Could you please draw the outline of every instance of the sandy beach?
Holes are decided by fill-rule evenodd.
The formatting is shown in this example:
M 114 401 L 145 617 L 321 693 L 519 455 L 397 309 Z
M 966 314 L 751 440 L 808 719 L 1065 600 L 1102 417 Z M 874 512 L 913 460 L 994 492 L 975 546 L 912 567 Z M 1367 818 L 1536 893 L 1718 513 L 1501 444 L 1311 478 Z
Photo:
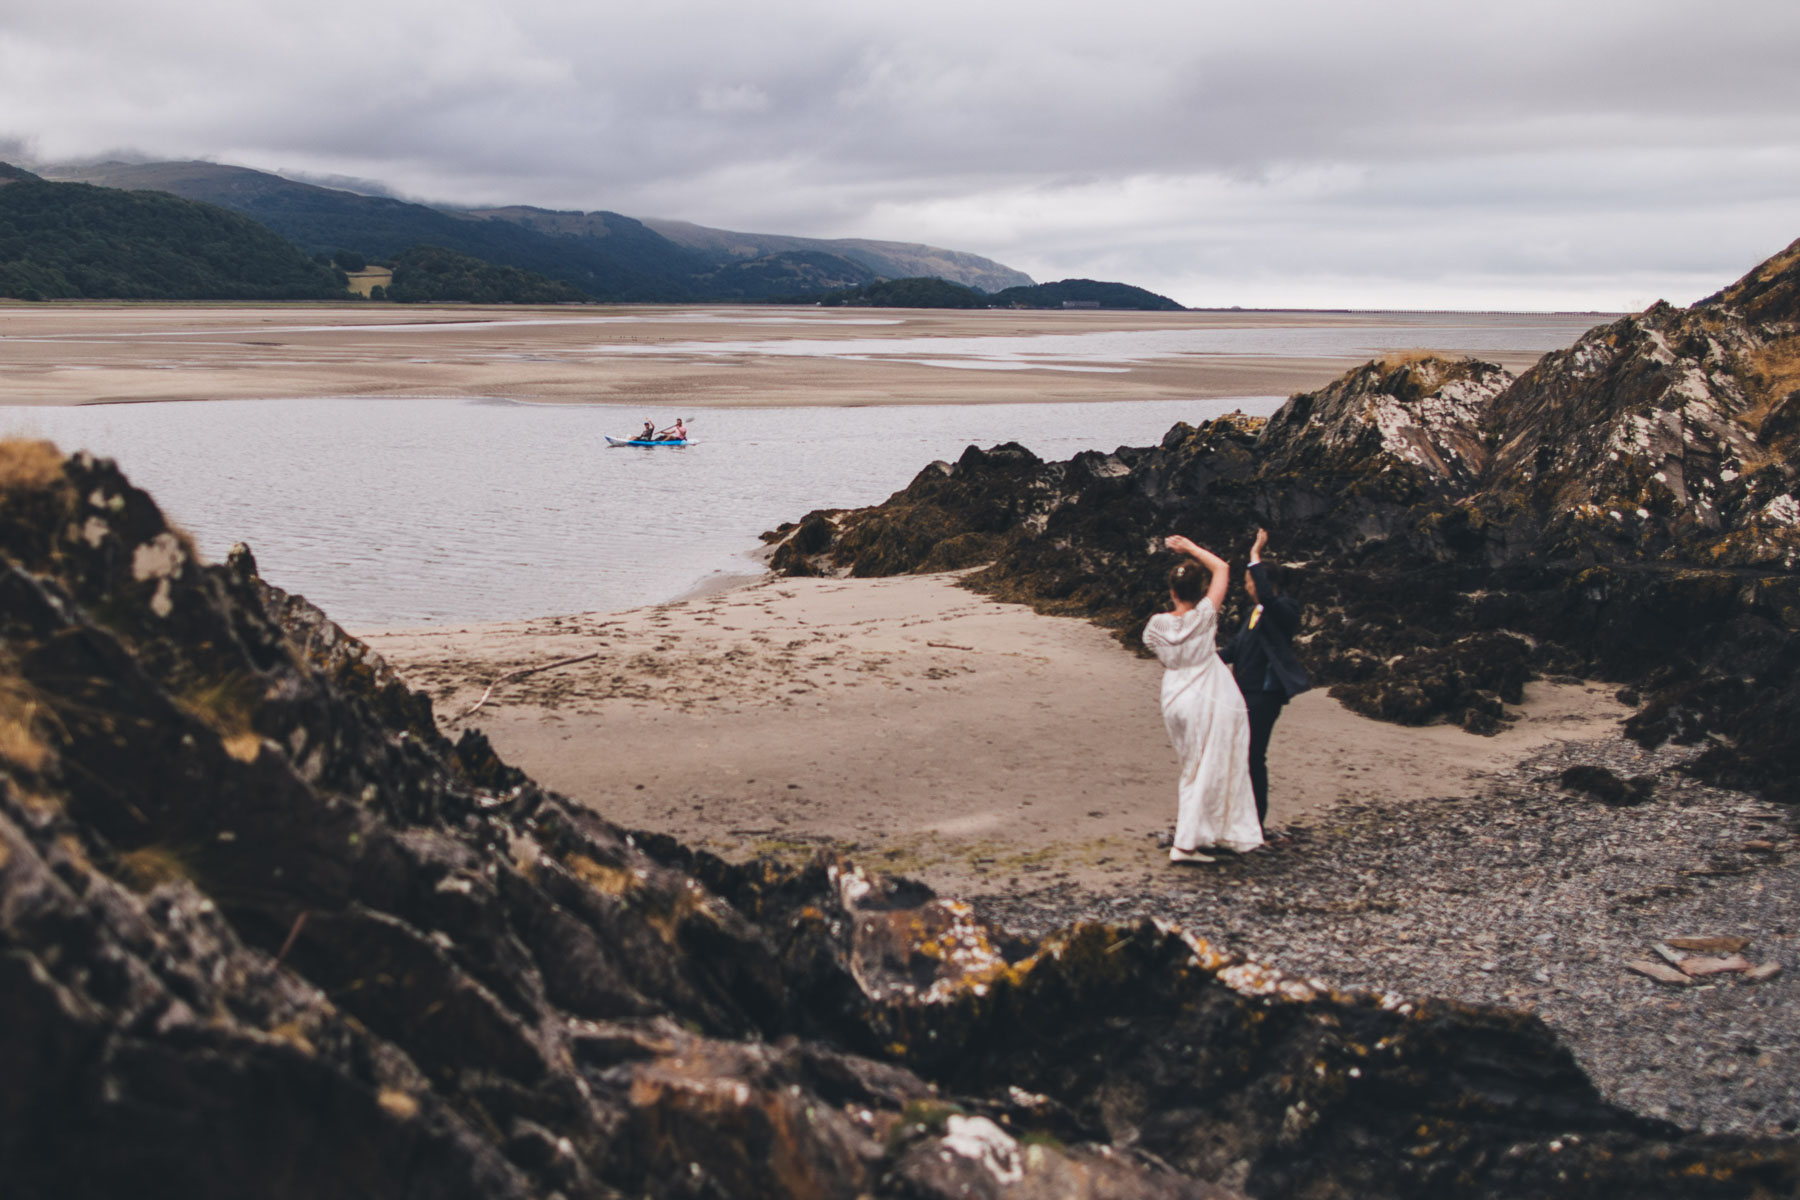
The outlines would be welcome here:
M 950 575 L 865 580 L 765 578 L 722 593 L 620 614 L 591 614 L 471 627 L 364 635 L 415 686 L 429 692 L 446 727 L 481 727 L 503 755 L 542 782 L 631 827 L 659 831 L 734 859 L 761 853 L 800 855 L 827 843 L 956 895 L 1066 880 L 1091 889 L 1137 891 L 1172 869 L 1154 841 L 1173 824 L 1175 763 L 1158 713 L 1159 664 L 1126 653 L 1109 633 L 1079 620 L 1044 616 L 958 588 Z M 1533 683 L 1517 721 L 1498 737 L 1476 737 L 1449 726 L 1408 729 L 1357 717 L 1318 690 L 1296 699 L 1278 726 L 1271 754 L 1272 826 L 1304 823 L 1341 801 L 1393 803 L 1464 794 L 1490 774 L 1551 743 L 1615 733 L 1622 708 L 1601 685 Z M 590 653 L 597 657 L 501 684 L 473 717 L 456 720 L 502 674 Z
M 1486 738 L 1446 725 L 1410 729 L 1358 717 L 1318 690 L 1295 699 L 1277 726 L 1271 751 L 1272 823 L 1289 841 L 1203 867 L 1170 865 L 1158 839 L 1173 826 L 1175 762 L 1158 713 L 1159 664 L 1132 656 L 1099 627 L 991 601 L 940 575 L 865 580 L 763 578 L 721 593 L 634 611 L 364 636 L 416 686 L 430 691 L 447 732 L 479 726 L 510 762 L 628 828 L 659 832 L 733 860 L 765 854 L 795 862 L 833 848 L 871 868 L 913 876 L 1027 936 L 1090 920 L 1170 919 L 1238 951 L 1350 989 L 1445 997 L 1535 1012 L 1559 1032 L 1609 1100 L 1702 1129 L 1784 1135 L 1799 1115 L 1790 1082 L 1799 1056 L 1790 986 L 1709 984 L 1673 990 L 1627 968 L 1661 938 L 1730 933 L 1773 970 L 1793 954 L 1800 890 L 1782 806 L 1684 779 L 1677 767 L 1691 746 L 1647 752 L 1623 737 L 1614 687 L 1564 679 L 1532 682 L 1506 730 Z M 1624 810 L 1572 792 L 1558 781 L 1575 765 L 1656 779 L 1655 801 Z M 500 684 L 473 718 L 456 719 L 505 673 L 591 654 L 595 657 Z
M 913 348 L 892 355 L 862 346 L 855 357 L 765 355 L 744 345 L 778 340 L 885 341 L 1205 329 L 1338 329 L 1390 322 L 1391 315 L 1358 313 L 855 310 L 762 307 L 607 307 L 78 304 L 0 304 L 0 405 L 337 396 L 481 396 L 545 402 L 619 403 L 654 407 L 1008 403 L 1286 395 L 1323 385 L 1368 357 L 1289 357 L 1190 353 L 1093 369 L 958 369 Z M 1535 350 L 1482 352 L 1516 372 L 1538 359 Z M 1504 329 L 1549 318 L 1486 314 L 1472 319 Z M 1452 353 L 1463 347 L 1438 344 L 1428 324 L 1420 328 L 1419 347 Z M 1573 336 L 1598 318 L 1565 318 Z

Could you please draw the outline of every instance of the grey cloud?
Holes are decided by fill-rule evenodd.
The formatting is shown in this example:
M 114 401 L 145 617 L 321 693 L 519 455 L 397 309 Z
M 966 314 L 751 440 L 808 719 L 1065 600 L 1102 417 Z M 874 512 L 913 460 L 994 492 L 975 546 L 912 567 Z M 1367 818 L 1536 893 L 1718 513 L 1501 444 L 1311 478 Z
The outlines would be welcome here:
M 1042 275 L 1113 266 L 1187 287 L 1262 289 L 1270 272 L 1355 294 L 1357 278 L 1417 279 L 1424 295 L 1452 276 L 1587 293 L 1615 277 L 1622 302 L 1645 266 L 1675 284 L 1798 234 L 1780 200 L 1800 193 L 1791 53 L 1800 40 L 1800 8 L 1782 0 L 1726 0 L 1702 11 L 1666 0 L 1472 6 L 1406 2 L 1124 3 L 1101 6 L 1058 0 L 852 5 L 809 2 L 567 5 L 546 0 L 326 0 L 307 6 L 16 0 L 0 23 L 0 134 L 55 159 L 127 145 L 157 157 L 209 157 L 380 181 L 398 193 L 450 201 L 600 208 L 781 232 L 932 240 L 1001 257 Z

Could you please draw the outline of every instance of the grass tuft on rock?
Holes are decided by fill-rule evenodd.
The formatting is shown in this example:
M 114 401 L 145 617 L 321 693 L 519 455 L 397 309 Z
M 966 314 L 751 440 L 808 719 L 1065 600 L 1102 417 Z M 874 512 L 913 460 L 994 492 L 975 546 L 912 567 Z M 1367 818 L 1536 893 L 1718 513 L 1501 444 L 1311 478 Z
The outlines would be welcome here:
M 38 439 L 9 438 L 0 440 L 0 497 L 19 492 L 42 492 L 63 481 L 63 455 L 51 441 Z

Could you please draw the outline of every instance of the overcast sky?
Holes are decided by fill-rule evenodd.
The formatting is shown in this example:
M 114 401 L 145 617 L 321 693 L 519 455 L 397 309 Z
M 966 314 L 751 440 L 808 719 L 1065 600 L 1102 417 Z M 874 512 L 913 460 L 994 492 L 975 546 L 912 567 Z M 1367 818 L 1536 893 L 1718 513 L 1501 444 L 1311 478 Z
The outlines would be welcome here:
M 123 153 L 376 180 L 410 199 L 611 210 L 753 231 L 920 241 L 985 254 L 1045 280 L 1077 275 L 1133 281 L 1192 305 L 1612 309 L 1697 300 L 1800 236 L 1800 7 L 1794 0 L 1485 0 L 1268 0 L 1156 2 L 772 0 L 601 0 L 0 0 L 0 159 L 50 162 Z

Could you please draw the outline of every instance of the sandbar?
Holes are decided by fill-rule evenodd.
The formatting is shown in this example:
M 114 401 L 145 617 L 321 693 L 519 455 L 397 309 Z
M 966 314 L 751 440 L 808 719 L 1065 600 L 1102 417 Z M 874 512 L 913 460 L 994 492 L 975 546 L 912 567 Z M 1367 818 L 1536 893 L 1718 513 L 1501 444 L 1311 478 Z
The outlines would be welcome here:
M 941 358 L 915 345 L 893 354 L 876 347 L 853 357 L 769 355 L 754 346 L 779 339 L 900 341 L 1168 330 L 1331 329 L 1394 324 L 1417 325 L 1417 349 L 1461 354 L 1450 323 L 1519 331 L 1566 323 L 1569 342 L 1601 318 L 1593 315 L 1306 313 L 1211 311 L 1164 313 L 1080 311 L 839 309 L 755 306 L 420 306 L 297 304 L 0 303 L 0 405 L 46 405 L 218 399 L 420 396 L 489 397 L 550 403 L 608 403 L 664 411 L 674 407 L 1081 402 L 1287 395 L 1321 386 L 1368 357 L 1192 353 L 1094 366 L 972 363 L 952 352 Z M 1537 361 L 1540 351 L 1520 348 L 1477 352 L 1517 372 Z

